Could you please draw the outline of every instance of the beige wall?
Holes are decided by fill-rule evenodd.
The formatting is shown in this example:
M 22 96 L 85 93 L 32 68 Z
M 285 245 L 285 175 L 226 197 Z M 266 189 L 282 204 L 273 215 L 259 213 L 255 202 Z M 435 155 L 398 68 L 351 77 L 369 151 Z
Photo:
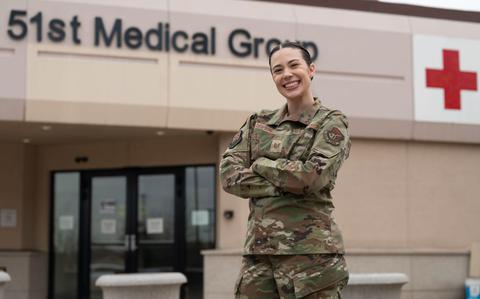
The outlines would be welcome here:
M 33 162 L 34 149 L 28 146 L 20 144 L 2 144 L 0 148 L 0 180 L 1 184 L 0 189 L 0 209 L 15 209 L 17 218 L 15 227 L 0 227 L 0 231 L 1 249 L 15 250 L 30 249 L 32 246 L 32 241 L 33 235 L 31 229 L 32 214 L 34 210 L 31 205 L 36 203 L 31 191 L 33 184 L 33 177 L 35 172 L 34 161 Z
M 7 34 L 0 34 L 0 120 L 25 120 L 24 112 L 25 108 L 26 90 L 26 55 L 27 43 L 20 44 L 8 38 Z M 2 2 L 0 5 L 0 20 L 8 20 L 8 14 L 11 9 L 26 9 L 27 5 L 27 0 L 19 0 L 21 1 Z
M 347 247 L 362 248 L 415 248 L 468 249 L 472 242 L 480 239 L 480 232 L 476 227 L 476 217 L 480 212 L 480 207 L 475 189 L 480 184 L 480 146 L 455 144 L 394 141 L 362 140 L 354 140 L 351 156 L 340 173 L 337 188 L 335 192 L 338 222 L 342 225 L 346 237 Z
M 341 170 L 334 193 L 336 206 L 336 218 L 344 233 L 347 248 L 368 249 L 431 249 L 466 250 L 472 242 L 480 240 L 480 232 L 476 229 L 477 216 L 480 212 L 476 194 L 471 187 L 480 184 L 480 146 L 475 145 L 355 139 L 351 155 Z M 231 139 L 231 134 L 211 136 L 205 134 L 200 136 L 162 137 L 156 140 L 33 146 L 9 144 L 2 144 L 0 159 L 2 159 L 0 208 L 17 208 L 18 225 L 15 229 L 1 228 L 2 249 L 48 249 L 49 182 L 49 172 L 53 170 L 96 168 L 115 168 L 131 166 L 159 166 L 216 163 Z M 218 182 L 217 234 L 218 248 L 242 248 L 248 212 L 247 201 L 225 193 Z M 88 164 L 76 164 L 73 159 L 79 155 L 89 156 Z M 224 210 L 235 210 L 235 217 L 231 220 L 223 219 Z
M 336 219 L 343 232 L 347 249 L 363 249 L 388 251 L 401 249 L 466 252 L 474 241 L 480 240 L 480 230 L 478 230 L 478 217 L 480 210 L 476 188 L 480 183 L 480 145 L 375 140 L 371 139 L 354 139 L 350 157 L 341 169 L 333 195 L 336 208 Z M 233 220 L 219 220 L 219 249 L 242 248 L 244 238 L 237 237 L 245 234 L 248 211 L 247 201 L 237 198 L 222 191 L 219 186 L 220 209 L 234 209 L 236 214 Z M 225 148 L 231 137 L 225 135 L 221 140 L 220 147 Z
M 43 299 L 47 298 L 48 277 L 48 255 L 44 253 L 27 251 L 23 250 L 8 251 L 0 250 L 0 265 L 6 267 L 8 273 L 11 277 L 11 282 L 7 283 L 5 287 L 5 298 L 10 299 Z
M 247 224 L 247 218 L 249 213 L 248 206 L 248 200 L 243 199 L 223 191 L 221 183 L 217 177 L 217 192 L 218 196 L 217 214 L 219 215 L 217 223 L 217 248 L 222 249 L 241 248 L 245 239 Z M 231 141 L 233 134 L 223 134 L 219 136 L 219 151 L 220 155 L 217 163 L 219 163 L 221 156 Z M 231 219 L 225 219 L 222 214 L 228 210 L 234 210 L 234 217 Z
M 354 139 L 351 155 L 341 170 L 334 193 L 336 206 L 336 218 L 344 233 L 347 249 L 422 249 L 467 250 L 472 242 L 480 240 L 480 232 L 476 229 L 477 216 L 480 212 L 476 194 L 471 187 L 480 184 L 480 146 L 476 145 Z M 48 250 L 49 174 L 52 170 L 103 168 L 116 168 L 132 166 L 160 166 L 216 163 L 231 139 L 231 134 L 206 135 L 164 136 L 155 140 L 32 146 L 8 144 L 2 144 L 2 184 L 0 202 L 1 208 L 16 208 L 18 212 L 18 227 L 14 229 L 1 228 L 2 249 L 36 249 L 44 251 Z M 242 247 L 248 213 L 247 201 L 225 193 L 218 183 L 217 228 L 217 247 L 221 249 Z M 90 157 L 87 164 L 76 164 L 74 158 L 79 155 Z M 235 217 L 229 221 L 223 218 L 224 210 L 235 210 Z

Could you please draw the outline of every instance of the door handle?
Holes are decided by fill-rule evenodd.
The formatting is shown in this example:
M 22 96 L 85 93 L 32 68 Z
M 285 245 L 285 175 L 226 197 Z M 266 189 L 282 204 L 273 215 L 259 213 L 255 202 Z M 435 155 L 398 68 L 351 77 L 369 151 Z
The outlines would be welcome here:
M 129 235 L 125 235 L 124 240 L 124 247 L 125 251 L 130 251 L 130 237 Z
M 136 235 L 125 235 L 124 246 L 125 250 L 128 251 L 135 251 L 139 248 L 137 248 L 136 239 Z
M 130 251 L 136 251 L 137 249 L 136 239 L 136 235 L 130 235 Z

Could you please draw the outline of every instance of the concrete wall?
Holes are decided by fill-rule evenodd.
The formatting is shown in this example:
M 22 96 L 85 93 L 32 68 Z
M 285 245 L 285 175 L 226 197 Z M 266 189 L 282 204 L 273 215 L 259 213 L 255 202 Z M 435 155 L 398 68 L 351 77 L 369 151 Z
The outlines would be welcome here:
M 8 299 L 43 299 L 47 298 L 47 289 L 48 275 L 47 268 L 48 262 L 47 255 L 44 253 L 28 251 L 8 251 L 0 250 L 0 265 L 5 266 L 8 272 L 11 277 L 12 281 L 6 285 L 5 298 Z

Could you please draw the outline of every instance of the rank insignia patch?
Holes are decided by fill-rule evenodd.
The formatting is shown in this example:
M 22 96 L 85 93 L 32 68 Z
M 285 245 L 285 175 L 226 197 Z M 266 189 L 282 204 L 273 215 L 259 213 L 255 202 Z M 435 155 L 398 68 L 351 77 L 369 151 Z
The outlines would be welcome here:
M 242 138 L 243 132 L 240 130 L 233 138 L 229 146 L 229 149 L 233 149 L 235 147 L 242 141 Z
M 276 153 L 280 153 L 282 150 L 282 141 L 277 139 L 273 139 L 271 144 L 270 149 L 271 152 Z
M 339 128 L 335 127 L 332 127 L 325 131 L 324 135 L 326 142 L 336 146 L 340 145 L 340 144 L 345 138 Z

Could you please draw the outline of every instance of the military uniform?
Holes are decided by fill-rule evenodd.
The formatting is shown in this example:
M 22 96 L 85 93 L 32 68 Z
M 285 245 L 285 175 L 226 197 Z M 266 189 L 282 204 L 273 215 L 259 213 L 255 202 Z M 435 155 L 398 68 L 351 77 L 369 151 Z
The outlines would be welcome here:
M 244 250 L 243 267 L 252 268 L 252 256 L 262 256 L 309 255 L 311 259 L 341 256 L 341 265 L 333 267 L 344 274 L 337 278 L 337 283 L 344 282 L 348 275 L 342 255 L 344 251 L 342 236 L 332 217 L 333 206 L 331 192 L 334 187 L 338 170 L 349 154 L 350 142 L 347 119 L 340 111 L 328 109 L 316 98 L 313 105 L 303 112 L 295 119 L 287 115 L 287 104 L 280 109 L 271 111 L 263 110 L 250 116 L 235 136 L 223 156 L 220 166 L 221 181 L 225 191 L 244 198 L 250 198 L 250 210 L 247 237 Z M 275 268 L 277 260 L 260 261 L 255 269 L 266 263 Z M 244 274 L 249 271 L 244 270 L 238 279 L 239 289 Z M 297 294 L 295 298 L 308 298 Z M 280 280 L 276 279 L 277 288 Z

